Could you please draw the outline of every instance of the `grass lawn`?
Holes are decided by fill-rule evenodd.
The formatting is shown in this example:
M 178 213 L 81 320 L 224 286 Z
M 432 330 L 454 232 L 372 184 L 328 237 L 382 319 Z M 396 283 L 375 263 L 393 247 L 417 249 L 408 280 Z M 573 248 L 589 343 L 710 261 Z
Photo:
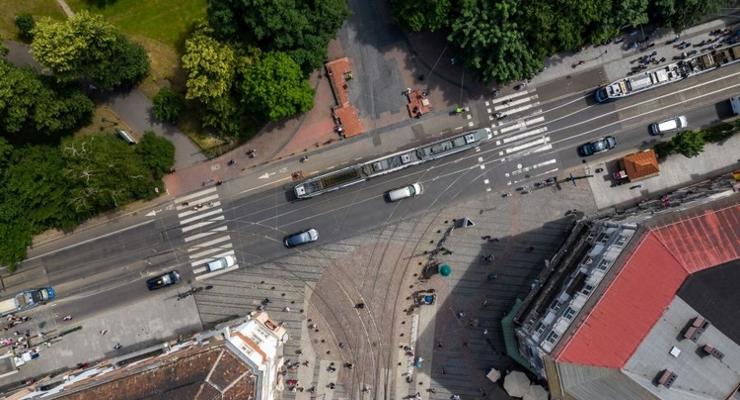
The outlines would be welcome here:
M 96 6 L 99 2 L 95 0 L 67 0 L 67 2 L 74 11 L 85 9 L 104 15 L 108 21 L 119 27 L 122 31 L 133 36 L 143 36 L 160 42 L 173 48 L 177 47 L 184 34 L 193 22 L 206 15 L 206 0 L 122 0 L 108 1 L 107 5 L 100 7 Z M 54 0 L 46 0 L 53 4 Z
M 0 36 L 5 39 L 16 39 L 18 32 L 14 22 L 15 15 L 22 13 L 29 13 L 38 19 L 44 16 L 49 16 L 56 19 L 64 19 L 65 17 L 61 9 L 54 0 L 0 0 Z

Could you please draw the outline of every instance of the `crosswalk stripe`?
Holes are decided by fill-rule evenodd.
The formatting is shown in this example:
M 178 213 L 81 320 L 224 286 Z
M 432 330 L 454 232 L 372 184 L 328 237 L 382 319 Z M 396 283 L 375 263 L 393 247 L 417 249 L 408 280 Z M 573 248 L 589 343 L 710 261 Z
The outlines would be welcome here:
M 547 131 L 547 127 L 544 127 L 540 128 L 529 131 L 516 135 L 502 138 L 503 143 L 506 144 L 523 139 L 528 137 L 537 135 Z
M 219 208 L 202 214 L 197 215 L 193 217 L 181 220 L 180 221 L 180 225 L 185 225 L 191 222 L 196 221 L 200 219 L 202 219 L 212 215 L 221 213 L 223 210 Z
M 193 209 L 192 206 L 188 207 L 188 210 L 182 212 L 178 214 L 178 218 L 182 218 L 197 214 L 206 210 L 215 208 L 220 206 L 222 204 L 218 201 L 214 202 L 210 202 L 212 203 L 209 205 L 203 204 L 203 207 L 207 207 L 204 209 Z
M 207 279 L 226 273 L 230 272 L 239 268 L 239 264 L 236 264 L 232 266 L 225 269 L 195 276 L 195 280 L 198 281 L 205 279 Z M 204 268 L 199 272 L 202 272 L 206 269 Z
M 516 106 L 527 103 L 538 98 L 537 97 L 536 95 L 528 97 L 519 99 L 510 101 L 510 102 L 500 105 L 493 107 L 494 111 L 499 111 Z
M 211 240 L 206 242 L 200 243 L 196 245 L 194 245 L 188 248 L 188 251 L 199 250 L 222 242 L 231 240 L 230 235 L 227 234 Z
M 211 202 L 217 202 L 219 195 L 215 194 L 213 195 L 189 201 L 187 206 L 182 203 L 178 203 L 176 207 L 178 211 L 185 209 L 191 209 L 195 206 L 200 205 L 206 206 L 206 203 Z
M 212 229 L 208 231 L 192 235 L 184 238 L 184 242 L 189 242 L 198 239 L 215 234 L 218 232 L 222 232 L 227 230 L 227 226 L 221 226 Z
M 217 190 L 216 186 L 210 188 L 206 189 L 184 196 L 180 197 L 175 200 L 176 203 L 181 203 L 189 200 L 195 198 L 202 196 L 206 194 L 211 193 Z
M 546 144 L 550 139 L 547 137 L 542 137 L 542 138 L 529 142 L 524 143 L 514 147 L 506 148 L 505 151 L 506 154 L 511 154 L 537 146 Z
M 509 95 L 504 96 L 492 99 L 491 102 L 493 104 L 504 102 L 504 101 L 518 97 L 529 94 L 529 92 L 527 91 L 519 91 L 521 92 L 516 92 Z
M 202 258 L 207 255 L 211 253 L 213 253 L 227 249 L 230 249 L 234 246 L 230 243 L 223 244 L 224 245 L 207 249 L 207 250 L 192 254 L 188 255 L 190 259 L 195 259 Z
M 196 229 L 216 223 L 216 222 L 225 220 L 225 218 L 222 214 L 221 216 L 216 217 L 209 220 L 190 225 L 182 228 L 182 232 L 185 233 L 190 231 Z

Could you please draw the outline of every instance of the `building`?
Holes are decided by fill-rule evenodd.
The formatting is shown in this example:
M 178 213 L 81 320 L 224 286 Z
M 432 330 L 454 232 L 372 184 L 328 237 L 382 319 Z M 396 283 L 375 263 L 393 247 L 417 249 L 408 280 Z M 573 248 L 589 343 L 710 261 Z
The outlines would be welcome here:
M 646 212 L 579 222 L 540 276 L 540 284 L 512 311 L 516 351 L 514 359 L 547 381 L 553 399 L 595 400 L 700 399 L 735 399 L 740 385 L 740 290 L 740 197 L 729 190 L 720 195 L 716 193 L 677 209 Z
M 652 149 L 642 151 L 630 154 L 622 158 L 619 162 L 620 171 L 618 173 L 621 179 L 627 178 L 631 183 L 659 175 L 660 170 L 656 154 Z
M 276 392 L 282 388 L 283 345 L 288 337 L 285 329 L 270 319 L 266 313 L 260 312 L 245 319 L 226 324 L 218 329 L 200 333 L 188 341 L 161 344 L 101 362 L 94 366 L 82 368 L 44 379 L 11 395 L 9 399 L 27 400 L 34 399 L 96 400 L 162 399 L 183 400 L 193 399 L 224 400 L 271 400 L 277 398 Z

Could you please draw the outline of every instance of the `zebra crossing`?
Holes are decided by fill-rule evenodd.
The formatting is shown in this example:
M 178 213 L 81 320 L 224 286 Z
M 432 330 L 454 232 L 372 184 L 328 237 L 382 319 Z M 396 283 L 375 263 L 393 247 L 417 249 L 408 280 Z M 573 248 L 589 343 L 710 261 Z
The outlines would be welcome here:
M 539 97 L 535 90 L 524 90 L 484 102 L 493 136 L 494 144 L 499 148 L 497 154 L 502 161 L 502 166 L 496 169 L 503 175 L 503 180 L 508 186 L 553 174 L 559 170 L 557 159 L 546 153 L 553 148 L 550 137 L 547 132 L 546 119 L 540 106 Z
M 175 199 L 175 205 L 181 230 L 184 235 L 183 239 L 186 244 L 186 249 L 188 253 L 188 262 L 192 268 L 196 280 L 207 279 L 239 268 L 238 263 L 220 270 L 209 272 L 206 263 L 228 256 L 236 257 L 228 230 L 217 187 L 212 187 Z

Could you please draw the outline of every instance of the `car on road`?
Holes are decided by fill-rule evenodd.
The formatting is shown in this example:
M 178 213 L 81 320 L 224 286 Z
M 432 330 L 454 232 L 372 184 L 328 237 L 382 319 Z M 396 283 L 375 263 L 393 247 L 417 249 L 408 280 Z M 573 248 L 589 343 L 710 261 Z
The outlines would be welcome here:
M 154 290 L 159 289 L 176 284 L 182 279 L 177 271 L 173 270 L 147 280 L 146 283 L 149 290 Z
M 389 202 L 393 202 L 398 201 L 402 199 L 413 197 L 423 193 L 423 186 L 419 183 L 414 183 L 409 185 L 389 191 L 385 193 L 385 199 Z
M 613 149 L 616 145 L 616 139 L 612 136 L 606 136 L 606 137 L 581 145 L 578 149 L 579 154 L 582 156 L 589 156 L 601 153 Z
M 311 228 L 306 230 L 289 235 L 284 238 L 284 243 L 286 247 L 290 248 L 306 244 L 317 241 L 319 236 L 318 232 L 315 228 Z
M 206 268 L 208 272 L 212 272 L 227 268 L 233 266 L 236 262 L 236 258 L 232 255 L 228 255 L 212 261 L 211 261 L 206 264 Z
M 661 135 L 678 131 L 687 127 L 687 120 L 685 116 L 677 116 L 672 118 L 655 123 L 650 125 L 650 135 Z

